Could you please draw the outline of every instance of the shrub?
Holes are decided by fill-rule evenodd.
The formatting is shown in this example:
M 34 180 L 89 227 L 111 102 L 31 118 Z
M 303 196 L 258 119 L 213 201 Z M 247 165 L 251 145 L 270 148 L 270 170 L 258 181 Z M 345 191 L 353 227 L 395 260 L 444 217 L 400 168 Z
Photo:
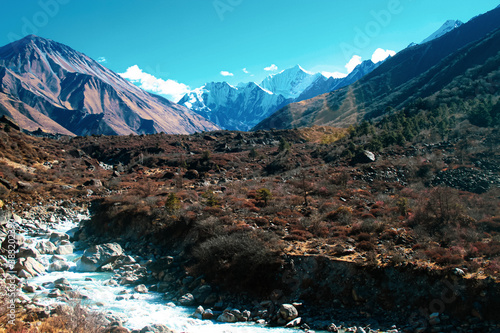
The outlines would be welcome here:
M 275 239 L 265 239 L 270 236 L 253 232 L 236 232 L 228 235 L 219 235 L 204 242 L 194 249 L 193 255 L 197 263 L 194 269 L 201 274 L 205 274 L 210 280 L 220 283 L 231 289 L 255 290 L 257 293 L 268 292 L 276 287 L 276 275 L 281 264 L 279 242 Z
M 350 224 L 352 217 L 353 212 L 352 208 L 344 206 L 341 206 L 334 211 L 333 211 L 327 214 L 326 219 L 339 222 L 342 224 L 347 225 L 345 224 Z
M 258 190 L 256 194 L 256 199 L 257 199 L 263 202 L 264 206 L 267 206 L 268 202 L 272 199 L 272 194 L 270 190 L 266 188 L 262 188 Z
M 463 257 L 459 254 L 455 253 L 449 249 L 444 248 L 440 247 L 434 247 L 425 251 L 426 255 L 438 264 L 444 266 L 452 264 L 453 265 L 459 264 L 463 262 Z
M 165 206 L 166 211 L 170 214 L 173 214 L 180 209 L 181 205 L 180 203 L 180 199 L 177 197 L 175 193 L 170 193 L 166 201 Z
M 366 240 L 363 240 L 356 245 L 356 249 L 363 251 L 371 251 L 375 249 L 375 245 L 371 242 Z

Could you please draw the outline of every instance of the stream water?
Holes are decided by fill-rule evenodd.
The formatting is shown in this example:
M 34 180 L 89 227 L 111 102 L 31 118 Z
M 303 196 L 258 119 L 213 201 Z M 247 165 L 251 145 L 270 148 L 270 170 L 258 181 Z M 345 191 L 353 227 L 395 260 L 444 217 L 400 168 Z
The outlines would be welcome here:
M 81 302 L 91 309 L 112 315 L 120 318 L 124 326 L 130 329 L 140 329 L 147 325 L 162 324 L 180 332 L 201 333 L 223 332 L 274 333 L 286 333 L 295 332 L 297 330 L 281 328 L 270 328 L 252 323 L 241 323 L 229 324 L 206 320 L 200 320 L 190 317 L 195 312 L 195 308 L 177 306 L 164 300 L 161 293 L 151 292 L 144 294 L 135 293 L 133 286 L 113 286 L 105 284 L 113 274 L 108 272 L 77 272 L 75 263 L 84 251 L 62 256 L 70 263 L 70 271 L 58 272 L 47 272 L 46 274 L 29 279 L 28 283 L 42 286 L 42 290 L 38 290 L 30 297 L 36 297 L 38 303 L 45 304 L 62 303 L 61 301 L 48 297 L 48 293 L 53 287 L 53 282 L 60 278 L 66 278 L 74 290 L 88 297 Z M 53 227 L 50 231 L 65 232 L 77 226 L 77 223 L 67 222 Z M 25 236 L 26 240 L 34 247 L 36 243 L 47 240 L 48 236 L 39 237 Z M 41 261 L 47 268 L 52 255 L 42 255 Z M 117 300 L 118 296 L 125 292 L 133 296 L 127 299 Z

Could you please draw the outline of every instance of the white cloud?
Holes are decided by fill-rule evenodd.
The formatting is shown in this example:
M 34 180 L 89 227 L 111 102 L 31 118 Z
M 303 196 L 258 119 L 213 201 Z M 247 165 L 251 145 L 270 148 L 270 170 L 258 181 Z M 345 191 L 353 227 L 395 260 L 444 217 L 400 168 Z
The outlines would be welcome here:
M 222 71 L 219 73 L 223 76 L 234 76 L 234 74 L 227 71 Z
M 377 63 L 384 60 L 388 57 L 390 56 L 394 56 L 396 53 L 395 51 L 391 50 L 385 50 L 381 48 L 377 48 L 373 54 L 372 57 L 372 61 L 373 63 Z
M 177 102 L 186 94 L 190 92 L 189 86 L 170 79 L 164 80 L 144 72 L 136 65 L 129 67 L 125 73 L 120 73 L 119 75 L 137 85 L 142 89 L 157 94 L 162 95 L 172 101 Z
M 322 75 L 328 78 L 328 77 L 339 78 L 344 78 L 349 74 L 338 72 L 328 72 L 325 71 L 321 72 Z
M 242 70 L 244 73 L 249 74 L 250 72 L 245 68 L 242 69 Z
M 100 63 L 105 63 L 107 61 L 105 57 L 100 57 L 96 60 Z
M 278 70 L 278 67 L 274 64 L 270 65 L 272 66 L 266 67 L 263 69 L 266 71 L 274 71 Z
M 361 57 L 355 54 L 345 66 L 349 74 L 350 73 L 357 67 L 355 66 L 357 66 L 362 63 Z

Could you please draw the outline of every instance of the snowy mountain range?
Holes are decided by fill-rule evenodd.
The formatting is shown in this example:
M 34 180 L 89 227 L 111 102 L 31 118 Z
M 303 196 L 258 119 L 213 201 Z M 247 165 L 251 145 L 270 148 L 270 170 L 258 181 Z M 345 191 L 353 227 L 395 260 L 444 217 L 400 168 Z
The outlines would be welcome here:
M 338 78 L 326 77 L 319 73 L 310 73 L 298 65 L 267 77 L 259 84 L 253 82 L 242 83 L 235 87 L 225 82 L 211 82 L 185 95 L 178 103 L 188 108 L 225 129 L 234 130 L 248 131 L 264 119 L 268 117 L 281 108 L 291 103 L 301 101 L 349 85 L 378 67 L 381 63 L 374 64 L 370 59 L 359 65 L 345 78 Z
M 211 82 L 185 95 L 178 103 L 188 108 L 225 129 L 247 131 L 278 110 L 289 104 L 306 100 L 348 86 L 370 73 L 384 62 L 373 63 L 370 59 L 357 66 L 347 77 L 341 78 L 327 77 L 319 73 L 308 72 L 298 65 L 267 77 L 259 84 L 253 82 L 240 84 L 235 87 L 225 82 Z M 463 24 L 460 20 L 449 20 L 435 32 L 421 43 L 425 43 L 440 37 Z M 418 44 L 412 43 L 409 47 Z

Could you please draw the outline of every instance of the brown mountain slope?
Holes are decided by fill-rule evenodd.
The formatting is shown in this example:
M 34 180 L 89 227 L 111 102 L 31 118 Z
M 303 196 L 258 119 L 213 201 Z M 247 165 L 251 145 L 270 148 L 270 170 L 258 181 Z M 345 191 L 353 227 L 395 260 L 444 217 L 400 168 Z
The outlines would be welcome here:
M 487 57 L 475 55 L 466 55 L 467 51 L 490 34 L 500 28 L 500 7 L 472 20 L 442 37 L 427 43 L 408 48 L 400 52 L 363 78 L 350 86 L 298 103 L 288 105 L 257 125 L 255 129 L 268 129 L 273 128 L 282 129 L 315 125 L 322 125 L 347 127 L 365 118 L 372 118 L 383 114 L 388 107 L 400 108 L 420 97 L 424 98 L 433 94 L 450 82 L 458 75 L 462 75 L 468 68 L 482 64 Z M 492 43 L 490 48 L 486 50 L 485 55 L 489 56 L 498 51 L 498 45 Z M 457 61 L 464 55 L 468 56 L 467 61 Z
M 219 129 L 214 124 L 184 107 L 171 102 L 164 98 L 145 92 L 85 55 L 59 43 L 32 35 L 0 48 L 0 113 L 12 117 L 23 127 L 29 130 L 40 128 L 49 132 L 80 135 L 96 134 L 121 135 L 165 132 L 170 133 L 191 133 Z

